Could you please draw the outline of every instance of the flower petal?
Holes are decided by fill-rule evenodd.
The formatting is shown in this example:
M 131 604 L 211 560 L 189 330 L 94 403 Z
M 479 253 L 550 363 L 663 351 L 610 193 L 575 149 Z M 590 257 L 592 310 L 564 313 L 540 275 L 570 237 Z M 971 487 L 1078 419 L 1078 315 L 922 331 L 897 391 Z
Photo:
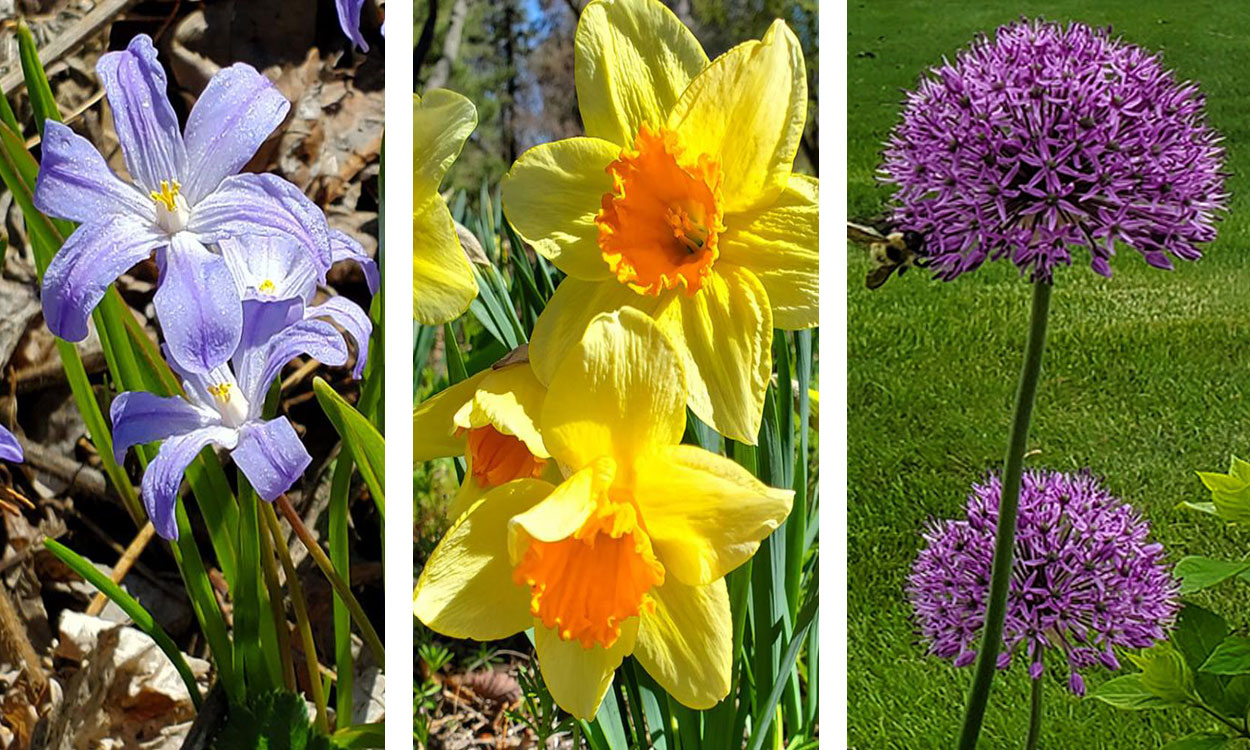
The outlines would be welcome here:
M 361 15 L 364 0 L 335 0 L 340 26 L 344 34 L 362 51 L 367 53 L 369 48 L 360 31 Z
M 211 426 L 166 439 L 148 466 L 142 480 L 141 491 L 143 502 L 156 531 L 163 539 L 178 539 L 175 511 L 180 486 L 186 469 L 203 448 L 211 444 L 231 449 L 235 446 L 238 435 L 236 430 L 222 426 Z
M 719 238 L 720 263 L 747 267 L 760 281 L 766 291 L 776 328 L 798 330 L 819 325 L 818 179 L 805 175 L 792 174 L 786 189 L 773 204 L 726 218 L 727 229 Z
M 648 673 L 673 697 L 685 706 L 696 709 L 710 708 L 724 698 L 729 692 L 732 660 L 732 621 L 727 590 L 723 578 L 705 586 L 688 586 L 672 578 L 650 593 L 656 603 L 655 612 L 642 614 L 634 656 Z
M 20 444 L 14 435 L 5 428 L 0 427 L 0 460 L 16 463 L 23 461 L 23 450 Z
M 563 464 L 578 468 L 601 456 L 611 456 L 625 466 L 631 466 L 634 458 L 654 446 L 678 444 L 686 428 L 685 376 L 680 355 L 651 317 L 628 306 L 614 313 L 600 315 L 590 324 L 577 348 L 564 359 L 551 381 L 549 392 L 561 396 L 545 400 L 541 417 L 542 432 L 548 451 Z
M 107 53 L 99 58 L 96 69 L 105 90 L 113 116 L 113 123 L 132 179 L 146 190 L 160 192 L 162 180 L 181 182 L 186 174 L 186 153 L 177 118 L 167 97 L 167 78 L 157 59 L 157 52 L 148 35 L 140 34 L 132 39 L 126 50 Z
M 480 427 L 490 425 L 502 434 L 514 436 L 523 442 L 531 454 L 540 458 L 551 457 L 536 426 L 547 391 L 537 379 L 529 365 L 520 363 L 486 371 L 486 377 L 482 379 L 472 398 L 456 416 L 457 426 L 464 428 Z
M 469 306 L 478 293 L 478 287 L 468 260 L 456 235 L 451 214 L 442 198 L 436 193 L 422 199 L 414 196 L 413 227 L 413 285 L 414 319 L 423 325 L 440 325 L 459 317 Z
M 432 89 L 422 97 L 414 95 L 414 180 L 413 189 L 417 202 L 437 191 L 446 173 L 460 153 L 466 140 L 477 125 L 477 112 L 472 102 L 458 93 L 443 89 Z
M 529 347 L 531 365 L 540 382 L 549 383 L 561 362 L 580 342 L 592 319 L 602 312 L 611 312 L 630 307 L 649 313 L 656 308 L 658 298 L 636 294 L 626 286 L 615 281 L 586 281 L 569 277 L 562 281 L 535 324 Z
M 772 203 L 786 186 L 804 128 L 808 104 L 804 60 L 799 42 L 782 20 L 775 21 L 761 41 L 744 42 L 716 59 L 708 68 L 691 82 L 669 116 L 668 127 L 678 132 L 687 148 L 695 154 L 707 154 L 720 164 L 724 180 L 722 187 L 726 214 Z
M 110 410 L 114 456 L 118 463 L 122 462 L 127 451 L 130 447 L 166 439 L 172 436 L 186 434 L 211 425 L 216 420 L 181 397 L 161 397 L 145 391 L 132 391 L 119 394 L 111 403 Z
M 300 478 L 311 462 L 311 458 L 296 432 L 286 417 L 280 417 L 269 421 L 245 425 L 240 431 L 237 445 L 231 455 L 236 465 L 244 474 L 261 499 L 271 503 L 289 489 Z
M 763 539 L 778 527 L 790 511 L 793 492 L 768 487 L 734 461 L 694 446 L 676 445 L 659 450 L 638 465 L 634 493 L 657 555 L 669 573 L 686 585 L 708 585 L 750 559 Z
M 767 295 L 758 279 L 743 268 L 718 266 L 708 278 L 702 291 L 692 297 L 680 294 L 670 294 L 655 315 L 659 324 L 684 359 L 689 395 L 688 404 L 698 417 L 726 437 L 752 445 L 756 443 L 762 418 L 765 393 L 771 373 L 772 316 Z
M 530 541 L 556 542 L 568 538 L 582 526 L 598 506 L 597 498 L 608 491 L 616 474 L 616 465 L 610 457 L 601 457 L 577 471 L 551 490 L 547 496 L 527 510 L 516 514 L 509 520 L 508 553 L 514 564 L 519 561 Z
M 337 367 L 345 364 L 349 353 L 341 334 L 331 325 L 323 321 L 306 319 L 289 326 L 269 341 L 265 349 L 261 368 L 238 373 L 240 385 L 248 401 L 254 403 L 259 399 L 263 400 L 266 391 L 285 366 L 297 356 L 308 356 L 328 366 Z
M 413 409 L 413 462 L 422 462 L 440 458 L 463 455 L 466 447 L 466 438 L 457 434 L 458 428 L 454 420 L 455 414 L 472 399 L 477 387 L 490 371 L 484 370 L 427 398 Z
M 253 67 L 244 63 L 236 63 L 215 73 L 194 105 L 187 121 L 185 140 L 187 168 L 183 191 L 192 206 L 213 191 L 226 177 L 237 174 L 286 117 L 291 105 L 276 87 Z
M 271 302 L 295 299 L 302 304 L 311 300 L 315 293 L 319 269 L 299 244 L 289 237 L 254 235 L 242 238 L 227 237 L 218 240 L 217 247 L 230 269 L 242 298 Z
M 380 274 L 376 261 L 367 254 L 361 244 L 342 231 L 330 229 L 330 239 L 332 264 L 344 261 L 352 261 L 359 265 L 364 275 L 370 294 L 376 295 L 380 288 Z
M 645 123 L 657 127 L 662 125 L 690 81 L 709 65 L 708 58 L 692 32 L 666 7 L 656 0 L 599 0 L 588 5 L 581 14 L 575 34 L 575 77 L 577 98 L 586 133 L 622 146 L 631 146 L 640 126 Z
M 530 591 L 512 582 L 512 566 L 507 553 L 508 519 L 536 504 L 552 490 L 551 485 L 538 480 L 519 480 L 495 488 L 457 519 L 430 557 L 420 575 L 414 594 L 414 614 L 428 627 L 447 636 L 485 641 L 508 637 L 530 627 L 533 620 L 530 610 Z
M 372 331 L 372 322 L 367 314 L 360 306 L 345 297 L 338 296 L 327 299 L 322 305 L 306 308 L 305 319 L 326 318 L 343 328 L 356 344 L 358 353 L 351 377 L 359 379 L 364 371 L 369 353 L 369 341 Z
M 633 649 L 639 628 L 637 617 L 622 623 L 620 638 L 608 650 L 597 645 L 585 650 L 577 640 L 566 641 L 560 638 L 555 630 L 547 628 L 538 620 L 533 620 L 535 646 L 544 680 L 549 692 L 559 706 L 579 719 L 593 720 L 610 685 L 615 670 Z
M 526 151 L 518 158 L 502 181 L 503 208 L 518 235 L 568 275 L 583 280 L 615 279 L 598 246 L 598 227 L 595 222 L 604 195 L 614 189 L 613 179 L 605 170 L 620 154 L 620 146 L 597 138 L 578 137 L 538 145 Z
M 211 252 L 185 232 L 176 234 L 163 254 L 163 270 L 154 301 L 157 314 L 170 354 L 186 372 L 205 373 L 228 361 L 238 347 L 243 327 L 242 303 L 229 267 L 221 255 Z
M 475 503 L 484 496 L 488 489 L 482 486 L 472 474 L 472 455 L 466 455 L 466 471 L 464 479 L 456 493 L 445 509 L 446 518 L 453 521 L 458 518 Z
M 212 244 L 224 238 L 254 235 L 289 237 L 299 243 L 317 265 L 319 278 L 324 280 L 324 274 L 331 264 L 329 230 L 324 214 L 294 185 L 272 174 L 247 174 L 228 176 L 217 189 L 193 207 L 187 229 L 198 235 L 204 244 Z
M 78 222 L 86 222 L 117 214 L 128 214 L 142 221 L 154 221 L 153 203 L 135 188 L 119 179 L 109 168 L 103 158 L 90 142 L 59 122 L 47 120 L 42 141 L 42 157 L 33 201 L 39 210 L 50 215 Z
M 82 341 L 88 334 L 87 321 L 109 286 L 118 276 L 149 256 L 152 250 L 168 242 L 166 237 L 155 232 L 150 225 L 142 223 L 130 216 L 117 214 L 80 225 L 70 236 L 45 271 L 41 298 L 45 320 L 51 332 L 66 341 Z

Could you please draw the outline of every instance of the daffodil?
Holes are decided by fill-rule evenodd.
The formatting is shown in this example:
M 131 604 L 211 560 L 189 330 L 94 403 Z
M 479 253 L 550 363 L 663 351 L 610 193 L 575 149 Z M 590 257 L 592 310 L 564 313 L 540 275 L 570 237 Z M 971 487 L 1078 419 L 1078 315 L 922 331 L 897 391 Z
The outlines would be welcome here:
M 768 488 L 735 463 L 719 455 L 679 443 L 686 425 L 684 360 L 673 343 L 648 316 L 630 307 L 596 317 L 554 374 L 538 421 L 545 446 L 567 477 L 556 486 L 540 479 L 515 479 L 488 492 L 459 517 L 427 562 L 414 593 L 414 613 L 430 628 L 453 637 L 493 641 L 532 628 L 540 666 L 550 692 L 561 706 L 579 718 L 593 718 L 621 659 L 630 654 L 680 703 L 699 710 L 714 705 L 729 692 L 732 655 L 732 620 L 724 576 L 753 555 L 760 541 L 780 525 L 791 508 L 792 492 Z
M 806 118 L 807 94 L 803 55 L 795 35 L 780 19 L 759 40 L 742 43 L 710 63 L 694 35 L 659 0 L 595 0 L 583 10 L 576 32 L 575 79 L 579 108 L 588 135 L 540 145 L 521 155 L 502 183 L 506 215 L 523 239 L 567 274 L 535 327 L 531 341 L 532 362 L 541 381 L 547 382 L 596 314 L 629 306 L 650 314 L 672 340 L 686 366 L 690 409 L 723 434 L 741 442 L 756 443 L 771 366 L 772 329 L 797 330 L 817 325 L 818 249 L 818 181 L 791 170 Z
M 413 411 L 414 463 L 461 455 L 466 457 L 466 474 L 459 491 L 447 510 L 448 518 L 455 519 L 487 491 L 515 479 L 544 477 L 558 480 L 560 474 L 544 444 L 537 425 L 546 389 L 535 377 L 522 348 L 502 362 L 448 388 L 421 403 Z
M 476 109 L 468 99 L 451 91 L 436 89 L 426 93 L 424 98 L 414 95 L 413 270 L 414 318 L 421 324 L 436 325 L 453 320 L 467 310 L 478 291 L 472 269 L 457 237 L 450 211 L 438 191 L 441 182 L 477 123 Z

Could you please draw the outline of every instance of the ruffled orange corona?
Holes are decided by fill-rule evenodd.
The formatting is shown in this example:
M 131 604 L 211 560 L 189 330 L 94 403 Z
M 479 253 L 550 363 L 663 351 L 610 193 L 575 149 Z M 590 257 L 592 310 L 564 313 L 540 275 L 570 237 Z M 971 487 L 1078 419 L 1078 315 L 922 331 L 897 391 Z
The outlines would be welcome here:
M 642 126 L 632 149 L 625 152 L 607 168 L 614 181 L 614 190 L 602 197 L 602 209 L 595 220 L 599 230 L 599 244 L 604 258 L 619 281 L 640 293 L 654 295 L 679 287 L 691 295 L 700 290 L 718 255 L 717 240 L 724 227 L 719 197 L 721 180 L 719 165 L 705 154 L 690 160 L 672 131 Z

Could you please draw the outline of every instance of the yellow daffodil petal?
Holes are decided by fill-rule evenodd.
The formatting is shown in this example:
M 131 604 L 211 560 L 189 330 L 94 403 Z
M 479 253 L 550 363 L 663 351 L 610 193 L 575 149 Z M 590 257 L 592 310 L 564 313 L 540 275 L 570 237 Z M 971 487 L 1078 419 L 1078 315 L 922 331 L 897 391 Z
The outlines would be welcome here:
M 472 474 L 472 469 L 470 465 L 462 482 L 457 492 L 445 510 L 446 518 L 453 520 L 457 519 L 476 502 L 484 496 L 489 490 L 481 485 Z M 472 459 L 468 458 L 467 463 L 471 465 Z
M 652 454 L 638 465 L 634 492 L 656 553 L 668 573 L 687 585 L 705 585 L 719 579 L 749 559 L 758 548 L 761 541 L 780 525 L 790 511 L 793 492 L 768 487 L 734 461 L 693 446 L 679 445 L 664 448 Z
M 792 174 L 786 188 L 775 202 L 765 207 L 727 217 L 727 229 L 719 238 L 720 262 L 746 267 L 757 276 L 765 289 L 771 306 L 775 328 L 798 330 L 818 325 L 819 262 L 818 251 L 818 179 L 806 175 Z
M 545 627 L 540 621 L 534 620 L 534 638 L 540 666 L 546 686 L 558 705 L 579 719 L 592 720 L 612 680 L 613 673 L 625 657 L 633 650 L 639 627 L 637 617 L 622 624 L 621 636 L 611 648 L 605 649 L 599 646 L 584 649 L 577 640 L 568 641 L 561 639 L 555 630 Z
M 530 362 L 540 382 L 549 384 L 557 368 L 563 360 L 578 344 L 593 318 L 604 312 L 613 312 L 627 306 L 649 313 L 655 309 L 658 298 L 638 294 L 614 280 L 604 282 L 584 281 L 570 277 L 562 281 L 535 324 L 530 343 Z
M 684 376 L 681 360 L 673 345 L 649 316 L 628 306 L 615 313 L 602 314 L 592 321 L 578 345 L 567 355 L 552 379 L 550 392 L 559 396 L 545 400 L 541 420 L 544 438 L 553 456 L 566 465 L 580 467 L 600 456 L 613 456 L 626 472 L 632 469 L 633 457 L 653 446 L 678 444 L 686 426 Z
M 555 542 L 566 539 L 579 529 L 597 507 L 596 499 L 608 490 L 615 475 L 617 465 L 606 456 L 575 472 L 555 488 L 540 502 L 511 519 L 509 525 L 507 549 L 513 564 L 519 561 L 530 541 Z
M 442 198 L 435 191 L 424 195 L 414 192 L 413 227 L 413 295 L 415 320 L 426 325 L 438 325 L 453 320 L 463 313 L 477 295 L 478 289 L 471 267 L 456 235 L 451 214 Z
M 744 42 L 713 61 L 685 90 L 668 119 L 668 128 L 677 131 L 689 152 L 708 155 L 721 166 L 724 179 L 722 191 L 727 215 L 773 202 L 787 184 L 805 124 L 807 103 L 806 75 L 802 51 L 796 37 L 780 19 L 771 26 L 761 41 Z
M 450 637 L 493 640 L 510 636 L 532 626 L 528 590 L 512 582 L 512 567 L 507 550 L 509 520 L 537 504 L 553 490 L 551 484 L 538 480 L 521 480 L 493 489 L 460 517 L 442 539 L 423 569 L 414 592 L 414 614 L 431 629 Z
M 486 371 L 476 374 L 429 397 L 413 409 L 413 462 L 422 462 L 440 458 L 462 455 L 465 450 L 465 437 L 456 434 L 455 414 L 471 401 L 481 382 L 490 372 Z
M 718 265 L 701 292 L 691 297 L 681 294 L 670 294 L 656 313 L 656 320 L 684 358 L 689 392 L 688 404 L 698 417 L 726 437 L 748 444 L 757 443 L 766 388 L 771 374 L 772 317 L 767 295 L 759 280 L 748 270 L 736 266 Z
M 536 426 L 546 392 L 528 364 L 522 363 L 486 371 L 470 401 L 465 404 L 455 417 L 456 424 L 465 429 L 491 425 L 502 434 L 514 436 L 523 442 L 533 455 L 544 459 L 550 457 Z
M 502 180 L 502 199 L 504 211 L 518 234 L 538 252 L 571 277 L 594 280 L 614 278 L 599 249 L 596 217 L 601 207 L 602 196 L 613 189 L 613 179 L 606 171 L 607 166 L 619 156 L 620 147 L 598 138 L 579 137 L 538 145 L 523 153 Z
M 461 151 L 465 142 L 477 125 L 477 112 L 472 102 L 460 94 L 445 89 L 435 89 L 427 92 L 423 98 L 414 94 L 414 185 L 414 195 L 421 197 L 437 191 L 446 173 Z
M 710 63 L 696 37 L 670 10 L 657 0 L 595 0 L 584 9 L 578 22 L 575 39 L 575 79 L 578 105 L 587 134 L 624 146 L 631 146 L 641 124 L 661 125 L 692 79 Z
M 633 653 L 645 670 L 673 697 L 687 707 L 698 709 L 710 708 L 726 696 L 729 692 L 732 658 L 732 623 L 728 594 L 723 578 L 705 586 L 688 586 L 671 578 L 650 593 L 656 603 L 654 612 L 641 614 L 638 637 Z

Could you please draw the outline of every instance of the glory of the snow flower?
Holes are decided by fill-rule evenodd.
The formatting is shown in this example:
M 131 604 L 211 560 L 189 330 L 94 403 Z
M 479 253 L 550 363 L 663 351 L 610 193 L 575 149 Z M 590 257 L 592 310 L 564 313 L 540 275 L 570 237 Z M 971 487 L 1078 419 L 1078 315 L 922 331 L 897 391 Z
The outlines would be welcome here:
M 16 463 L 23 461 L 24 456 L 22 447 L 13 434 L 5 428 L 0 425 L 0 460 Z
M 60 123 L 47 121 L 43 142 L 43 158 L 35 193 L 36 207 L 49 214 L 81 223 L 46 270 L 42 300 L 45 319 L 52 333 L 73 342 L 86 338 L 88 317 L 112 281 L 155 251 L 161 274 L 154 305 L 172 358 L 185 371 L 205 374 L 225 362 L 238 346 L 243 327 L 242 306 L 224 258 L 208 246 L 227 238 L 251 235 L 276 235 L 291 238 L 308 256 L 322 280 L 333 256 L 325 216 L 293 185 L 272 174 L 237 174 L 284 118 L 290 105 L 277 89 L 251 66 L 239 63 L 217 72 L 198 99 L 182 132 L 166 94 L 166 78 L 149 37 L 135 36 L 126 50 L 104 54 L 96 66 L 111 107 L 130 182 L 118 178 L 91 144 Z

